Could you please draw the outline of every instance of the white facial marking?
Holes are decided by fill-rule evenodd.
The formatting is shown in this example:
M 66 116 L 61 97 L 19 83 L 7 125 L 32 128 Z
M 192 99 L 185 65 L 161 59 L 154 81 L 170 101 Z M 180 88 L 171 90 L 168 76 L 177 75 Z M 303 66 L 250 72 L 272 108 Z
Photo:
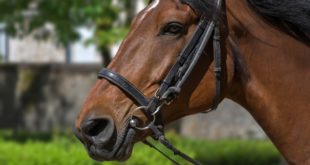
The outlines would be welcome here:
M 154 0 L 150 5 L 148 9 L 147 8 L 147 12 L 151 10 L 152 10 L 158 6 L 159 2 L 159 0 Z
M 158 6 L 159 5 L 159 1 L 161 0 L 153 0 L 153 1 L 145 11 L 144 13 L 139 20 L 144 20 L 144 19 L 148 13 Z

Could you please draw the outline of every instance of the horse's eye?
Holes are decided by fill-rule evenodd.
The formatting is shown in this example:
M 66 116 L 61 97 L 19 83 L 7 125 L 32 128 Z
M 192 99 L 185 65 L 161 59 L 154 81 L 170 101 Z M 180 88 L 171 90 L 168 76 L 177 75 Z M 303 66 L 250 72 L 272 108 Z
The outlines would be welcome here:
M 178 35 L 182 33 L 184 28 L 182 24 L 175 22 L 171 23 L 170 23 L 166 25 L 163 29 L 161 33 L 163 35 Z

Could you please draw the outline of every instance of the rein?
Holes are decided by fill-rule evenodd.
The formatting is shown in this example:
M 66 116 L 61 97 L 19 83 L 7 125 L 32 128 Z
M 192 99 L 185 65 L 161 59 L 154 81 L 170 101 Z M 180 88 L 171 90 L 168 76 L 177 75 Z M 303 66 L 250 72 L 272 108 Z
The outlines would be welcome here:
M 154 140 L 158 141 L 174 153 L 174 154 L 179 156 L 191 163 L 195 165 L 201 165 L 201 163 L 191 158 L 187 155 L 177 149 L 165 138 L 164 131 L 164 127 L 161 110 L 164 105 L 168 105 L 176 99 L 180 93 L 183 85 L 193 70 L 203 53 L 206 46 L 210 41 L 213 34 L 213 57 L 215 65 L 215 83 L 216 85 L 214 102 L 212 108 L 208 112 L 216 109 L 221 99 L 221 75 L 222 69 L 220 39 L 220 30 L 218 25 L 216 25 L 215 18 L 215 14 L 210 22 L 206 16 L 202 16 L 198 25 L 198 26 L 191 39 L 187 44 L 179 56 L 176 63 L 173 66 L 161 84 L 154 96 L 149 100 L 144 94 L 125 78 L 117 73 L 105 68 L 98 73 L 98 78 L 107 80 L 116 86 L 129 96 L 139 107 L 133 111 L 141 111 L 146 115 L 150 122 L 146 127 L 139 127 L 139 120 L 132 115 L 129 121 L 129 125 L 136 130 L 151 130 L 153 134 L 152 137 Z M 152 148 L 154 148 L 175 164 L 180 164 L 172 159 L 149 142 L 145 140 L 144 143 Z M 216 0 L 217 9 L 221 8 L 222 0 Z

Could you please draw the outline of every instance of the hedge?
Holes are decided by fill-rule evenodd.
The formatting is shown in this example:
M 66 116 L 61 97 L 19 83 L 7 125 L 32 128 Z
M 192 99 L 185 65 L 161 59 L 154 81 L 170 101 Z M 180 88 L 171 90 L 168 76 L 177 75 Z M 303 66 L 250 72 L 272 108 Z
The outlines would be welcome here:
M 15 134 L 5 132 L 7 133 L 0 133 L 0 165 L 101 165 L 99 164 L 109 165 L 171 165 L 171 163 L 155 151 L 142 144 L 135 145 L 134 151 L 132 157 L 126 162 L 107 162 L 101 163 L 91 160 L 88 156 L 83 146 L 70 134 L 42 134 L 38 135 L 30 134 Z M 173 133 L 169 133 L 168 136 L 176 146 L 204 164 L 209 165 L 281 165 L 281 156 L 270 141 L 254 141 L 232 140 L 211 141 L 207 140 L 195 140 L 181 137 Z M 183 164 L 187 164 L 187 163 L 178 158 L 176 159 Z M 174 158 L 172 154 L 166 150 L 164 151 L 169 154 Z

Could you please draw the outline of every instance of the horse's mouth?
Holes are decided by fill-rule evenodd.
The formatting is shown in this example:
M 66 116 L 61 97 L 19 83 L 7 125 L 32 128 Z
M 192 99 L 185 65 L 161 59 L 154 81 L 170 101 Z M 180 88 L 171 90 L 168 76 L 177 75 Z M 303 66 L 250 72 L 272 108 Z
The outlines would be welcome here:
M 115 161 L 113 160 L 120 161 L 124 161 L 128 159 L 131 155 L 133 147 L 135 140 L 136 130 L 132 128 L 128 127 L 118 135 L 115 138 L 114 142 L 108 146 L 105 145 L 103 146 L 99 144 L 94 143 L 86 145 L 86 147 L 88 151 L 89 156 L 95 160 L 100 161 Z

